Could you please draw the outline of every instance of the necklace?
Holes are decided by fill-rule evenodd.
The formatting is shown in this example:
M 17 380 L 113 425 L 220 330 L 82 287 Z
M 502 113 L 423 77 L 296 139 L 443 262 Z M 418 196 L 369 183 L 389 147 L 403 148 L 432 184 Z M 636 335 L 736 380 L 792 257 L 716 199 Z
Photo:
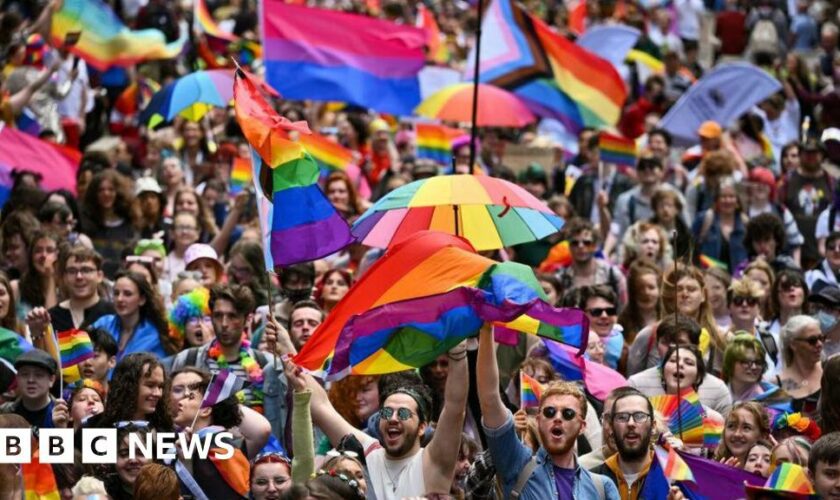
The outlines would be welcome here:
M 250 342 L 243 336 L 240 346 L 239 355 L 239 363 L 245 372 L 249 382 L 252 395 L 251 401 L 246 405 L 262 414 L 263 394 L 262 388 L 264 379 L 262 369 L 250 354 Z M 221 351 L 218 339 L 214 339 L 208 351 L 208 357 L 215 361 L 220 369 L 228 369 L 230 364 Z M 240 402 L 244 402 L 245 394 L 241 391 L 236 395 Z
M 402 474 L 408 466 L 410 462 L 402 466 L 396 474 L 395 477 L 391 475 L 388 464 L 388 459 L 386 458 L 384 462 L 384 467 L 386 475 L 391 483 L 392 487 L 392 492 L 396 494 L 397 488 L 397 484 L 394 478 L 399 479 Z

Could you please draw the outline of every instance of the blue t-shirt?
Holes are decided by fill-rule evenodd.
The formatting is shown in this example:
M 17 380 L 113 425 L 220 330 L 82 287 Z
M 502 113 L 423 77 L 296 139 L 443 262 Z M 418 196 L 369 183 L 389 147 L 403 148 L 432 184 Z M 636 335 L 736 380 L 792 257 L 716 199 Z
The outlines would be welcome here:
M 553 466 L 555 481 L 559 499 L 569 499 L 573 498 L 575 473 L 575 469 L 570 469 Z

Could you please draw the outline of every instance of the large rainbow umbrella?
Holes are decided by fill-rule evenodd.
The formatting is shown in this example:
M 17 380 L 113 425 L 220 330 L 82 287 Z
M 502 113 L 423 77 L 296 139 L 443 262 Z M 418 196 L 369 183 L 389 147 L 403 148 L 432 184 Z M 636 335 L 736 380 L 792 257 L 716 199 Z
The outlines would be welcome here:
M 154 95 L 139 117 L 140 123 L 152 128 L 172 120 L 178 115 L 191 121 L 198 121 L 213 107 L 226 107 L 233 100 L 234 70 L 230 69 L 220 69 L 194 72 L 170 83 Z M 276 91 L 256 76 L 249 74 L 265 92 L 275 97 L 280 97 Z
M 479 251 L 500 248 L 541 239 L 560 230 L 564 220 L 554 213 L 541 201 L 517 185 L 497 178 L 464 174 L 433 177 L 416 181 L 396 189 L 378 201 L 359 218 L 352 227 L 352 232 L 359 242 L 369 246 L 385 248 L 420 230 L 436 230 L 464 237 Z
M 479 127 L 522 127 L 537 120 L 535 116 L 516 95 L 495 86 L 484 84 L 478 84 L 478 99 L 477 116 L 475 125 Z M 472 118 L 473 94 L 473 83 L 467 82 L 450 85 L 429 96 L 415 108 L 415 113 L 424 117 L 446 121 L 457 122 L 470 122 Z

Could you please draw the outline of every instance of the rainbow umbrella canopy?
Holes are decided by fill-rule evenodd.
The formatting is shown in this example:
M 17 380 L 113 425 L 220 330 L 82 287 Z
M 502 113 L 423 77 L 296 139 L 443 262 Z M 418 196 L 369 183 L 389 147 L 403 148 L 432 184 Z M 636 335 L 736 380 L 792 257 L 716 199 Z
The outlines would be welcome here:
M 517 96 L 501 88 L 486 84 L 478 84 L 478 105 L 476 121 L 475 125 L 479 127 L 522 127 L 535 121 L 536 117 Z M 431 95 L 418 105 L 414 110 L 417 115 L 433 119 L 454 122 L 472 122 L 472 112 L 474 85 L 469 81 L 448 86 Z
M 198 121 L 213 107 L 225 107 L 230 104 L 233 98 L 234 70 L 228 69 L 196 71 L 174 81 L 156 93 L 139 117 L 140 123 L 145 124 L 150 128 L 154 128 L 159 125 L 171 121 L 178 115 L 191 121 Z M 280 97 L 277 92 L 258 77 L 248 74 L 264 91 L 273 97 Z
M 479 251 L 495 249 L 541 239 L 560 230 L 564 220 L 554 213 L 541 201 L 517 185 L 497 178 L 463 174 L 434 177 L 416 181 L 396 189 L 378 201 L 359 218 L 352 227 L 352 232 L 359 242 L 369 246 L 385 248 L 418 231 L 430 229 L 464 237 Z

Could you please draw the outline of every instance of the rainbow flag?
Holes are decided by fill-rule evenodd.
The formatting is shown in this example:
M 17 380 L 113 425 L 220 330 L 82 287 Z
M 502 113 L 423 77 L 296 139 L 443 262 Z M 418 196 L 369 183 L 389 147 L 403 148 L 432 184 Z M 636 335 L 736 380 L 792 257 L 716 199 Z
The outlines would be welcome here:
M 758 486 L 746 485 L 746 491 L 750 498 L 816 498 L 815 491 L 805 468 L 790 462 L 785 462 L 780 464 L 772 473 L 763 487 Z
M 538 270 L 545 273 L 549 272 L 553 272 L 560 268 L 567 267 L 572 264 L 572 259 L 569 240 L 563 240 L 552 247 L 547 256 L 541 263 Z
M 352 151 L 331 140 L 324 136 L 314 133 L 310 135 L 306 134 L 299 134 L 297 140 L 315 160 L 322 172 L 338 170 L 346 170 L 347 166 L 354 162 Z
M 384 354 L 398 342 L 418 342 L 419 335 L 411 335 L 410 329 L 424 323 L 430 325 L 448 316 L 461 322 L 443 325 L 438 331 L 424 326 L 423 334 L 430 338 L 436 334 L 440 339 L 468 336 L 478 330 L 472 326 L 495 314 L 498 319 L 493 320 L 518 331 L 549 336 L 575 346 L 579 352 L 585 348 L 588 326 L 578 310 L 572 321 L 569 316 L 557 317 L 554 308 L 547 310 L 536 304 L 547 298 L 528 267 L 512 263 L 499 264 L 476 253 L 474 248 L 464 239 L 436 231 L 419 231 L 406 237 L 391 247 L 357 282 L 306 343 L 295 358 L 295 363 L 310 370 L 318 370 L 335 350 L 331 371 L 334 375 L 357 366 L 373 355 L 377 361 L 413 366 L 418 358 L 431 355 L 427 352 L 404 351 L 408 358 L 389 358 Z M 505 308 L 505 300 L 521 308 L 524 317 L 506 318 L 493 309 Z M 414 302 L 411 308 L 404 304 L 415 299 L 428 299 L 427 303 Z M 449 303 L 439 297 L 448 292 L 454 292 Z M 370 337 L 368 342 L 353 345 L 354 339 Z M 368 362 L 361 369 L 373 369 L 374 363 Z M 463 305 L 462 309 L 455 308 L 455 300 Z M 453 330 L 447 330 L 451 325 L 461 325 Z M 423 346 L 435 347 L 430 341 Z
M 520 408 L 525 409 L 539 407 L 539 403 L 542 395 L 543 387 L 537 380 L 527 375 L 524 371 L 520 370 Z
M 71 366 L 77 365 L 94 356 L 93 346 L 87 331 L 76 329 L 70 329 L 58 333 L 57 336 L 62 368 L 67 368 Z
M 427 59 L 433 63 L 444 64 L 449 61 L 450 55 L 446 45 L 441 42 L 441 33 L 433 12 L 421 3 L 418 6 L 418 13 L 416 22 L 416 26 L 424 31 L 426 36 Z
M 24 500 L 60 500 L 61 498 L 53 470 L 51 464 L 45 464 L 40 462 L 38 446 L 32 446 L 31 462 L 21 464 L 24 492 Z
M 464 136 L 466 133 L 461 130 L 440 125 L 419 123 L 415 125 L 416 139 L 416 154 L 417 158 L 429 159 L 445 166 L 450 166 L 452 159 L 452 141 L 456 138 Z
M 703 416 L 703 447 L 709 449 L 716 449 L 720 442 L 722 435 L 724 426 L 724 422 L 718 419 L 707 416 Z
M 148 105 L 151 100 L 153 95 L 161 89 L 160 85 L 152 80 L 141 77 L 136 81 L 129 85 L 117 98 L 114 104 L 115 109 L 124 115 L 129 116 L 133 115 Z
M 219 27 L 215 20 L 212 16 L 206 4 L 205 0 L 194 0 L 193 4 L 194 10 L 193 14 L 195 21 L 200 28 L 202 32 L 213 37 L 229 42 L 237 41 L 239 37 L 223 30 Z
M 424 46 L 427 35 L 420 29 L 373 18 L 335 11 L 286 4 L 281 0 L 265 0 L 260 8 L 266 80 L 287 99 L 303 100 L 340 101 L 397 115 L 410 115 L 421 100 L 418 74 L 425 64 Z
M 253 172 L 250 158 L 235 157 L 232 162 L 230 178 L 230 194 L 235 195 L 247 188 L 252 181 Z
M 241 71 L 237 70 L 234 88 L 235 113 L 243 132 L 257 155 L 253 155 L 270 168 L 253 167 L 260 170 L 259 180 L 262 191 L 273 203 L 270 240 L 266 245 L 271 253 L 274 265 L 284 266 L 317 259 L 333 253 L 348 245 L 352 240 L 349 227 L 318 186 L 319 167 L 310 154 L 306 152 L 300 143 L 293 142 L 286 138 L 289 130 L 305 133 L 310 131 L 305 123 L 292 123 L 279 116 L 261 94 L 257 86 Z
M 705 254 L 701 254 L 699 257 L 700 264 L 703 269 L 720 268 L 726 270 L 728 269 L 728 265 L 724 263 Z
M 690 388 L 682 390 L 682 396 L 667 394 L 658 395 L 649 397 L 653 408 L 667 419 L 667 424 L 672 433 L 688 444 L 702 444 L 704 437 L 704 420 L 705 414 L 696 392 Z
M 666 450 L 659 445 L 655 445 L 654 449 L 656 457 L 661 467 L 666 478 L 672 483 L 678 481 L 686 481 L 695 482 L 694 476 L 691 470 L 682 458 L 677 454 L 673 448 Z
M 524 101 L 532 111 L 541 116 L 557 119 L 572 133 L 578 133 L 583 126 L 599 128 L 616 124 L 627 96 L 627 90 L 621 77 L 611 63 L 561 36 L 536 16 L 531 15 L 512 0 L 498 0 L 490 3 L 482 22 L 483 31 L 480 81 L 498 86 L 513 92 Z
M 70 47 L 70 51 L 81 57 L 89 64 L 101 72 L 112 66 L 128 67 L 144 61 L 162 59 L 170 59 L 180 55 L 187 40 L 186 35 L 173 42 L 167 42 L 163 33 L 156 29 L 132 30 L 126 27 L 109 6 L 101 0 L 63 0 L 61 9 L 53 14 L 51 32 L 52 44 L 56 47 L 62 47 L 68 33 L 82 32 L 77 44 Z
M 599 139 L 599 147 L 601 160 L 605 162 L 627 167 L 634 168 L 636 164 L 636 144 L 634 140 L 620 136 L 611 134 L 601 131 Z
M 33 347 L 23 336 L 14 331 L 0 327 L 0 357 L 11 363 L 12 363 L 22 354 L 32 349 Z

